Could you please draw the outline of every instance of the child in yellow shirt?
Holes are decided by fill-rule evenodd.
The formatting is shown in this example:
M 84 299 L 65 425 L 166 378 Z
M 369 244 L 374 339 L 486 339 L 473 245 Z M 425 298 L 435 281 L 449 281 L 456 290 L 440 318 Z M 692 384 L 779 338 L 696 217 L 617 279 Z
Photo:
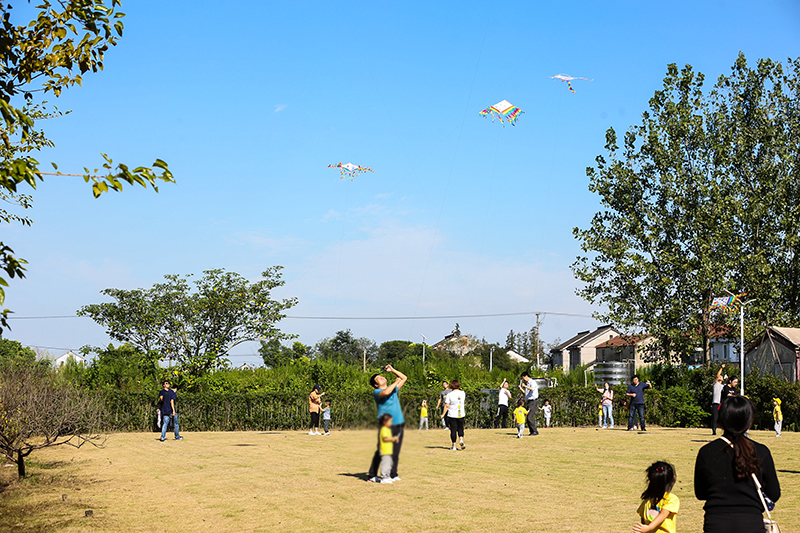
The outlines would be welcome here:
M 523 438 L 526 421 L 526 416 L 529 411 L 524 407 L 523 400 L 519 399 L 517 405 L 517 407 L 514 411 L 514 419 L 518 429 L 518 438 Z
M 379 435 L 380 443 L 380 456 L 381 454 L 380 471 L 381 483 L 392 483 L 391 471 L 393 464 L 393 444 L 399 441 L 399 436 L 392 436 L 391 428 L 393 420 L 392 416 L 385 412 L 378 420 L 381 426 Z
M 776 432 L 776 437 L 781 437 L 782 422 L 783 418 L 781 408 L 781 399 L 777 398 L 773 398 L 773 403 L 774 407 L 773 411 L 774 423 L 774 428 Z
M 419 430 L 422 430 L 423 426 L 425 426 L 425 430 L 429 430 L 428 423 L 428 409 L 426 400 L 422 400 L 422 403 L 420 411 L 420 421 Z
M 676 475 L 674 467 L 665 461 L 656 461 L 646 471 L 648 484 L 641 496 L 642 502 L 637 511 L 640 517 L 640 522 L 633 525 L 633 533 L 648 533 L 652 532 L 667 533 L 676 533 L 676 515 L 679 511 L 680 503 L 678 497 L 670 492 L 676 481 Z

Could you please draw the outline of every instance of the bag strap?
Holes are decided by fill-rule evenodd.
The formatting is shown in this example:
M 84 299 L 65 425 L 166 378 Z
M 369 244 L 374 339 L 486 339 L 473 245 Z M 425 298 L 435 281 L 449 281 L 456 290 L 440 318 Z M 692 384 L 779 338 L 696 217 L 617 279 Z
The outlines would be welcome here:
M 761 489 L 762 487 L 755 474 L 756 473 L 751 473 L 751 476 L 754 482 L 760 499 L 766 513 L 769 519 L 771 520 L 771 515 L 766 503 L 764 496 Z M 733 448 L 733 444 L 730 440 L 723 436 L 719 438 L 725 442 Z

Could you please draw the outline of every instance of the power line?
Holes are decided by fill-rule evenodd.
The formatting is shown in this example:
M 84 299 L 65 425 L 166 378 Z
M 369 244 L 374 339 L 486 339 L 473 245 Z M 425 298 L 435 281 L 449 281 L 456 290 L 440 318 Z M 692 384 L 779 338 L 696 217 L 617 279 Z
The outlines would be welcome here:
M 382 317 L 350 316 L 310 316 L 286 315 L 285 319 L 310 320 L 425 320 L 448 319 L 473 318 L 484 318 L 516 316 L 534 315 L 538 313 L 544 315 L 560 316 L 582 318 L 594 318 L 590 315 L 572 313 L 541 311 L 529 311 L 525 312 L 494 313 L 476 314 L 450 315 L 420 316 L 392 316 Z M 82 318 L 91 318 L 87 316 L 65 315 L 59 315 L 55 316 L 22 316 L 16 317 L 10 316 L 7 320 L 61 319 Z

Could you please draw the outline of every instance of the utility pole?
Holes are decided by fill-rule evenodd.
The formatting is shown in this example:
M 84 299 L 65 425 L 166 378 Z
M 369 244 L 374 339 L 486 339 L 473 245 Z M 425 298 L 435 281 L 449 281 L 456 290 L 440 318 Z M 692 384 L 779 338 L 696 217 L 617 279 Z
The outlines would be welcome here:
M 540 313 L 535 313 L 536 317 L 536 341 L 535 348 L 536 352 L 537 370 L 540 368 L 539 352 L 540 342 L 540 335 L 539 331 L 540 325 Z
M 491 373 L 493 366 L 493 347 L 494 346 L 490 347 L 490 366 L 489 370 Z
M 366 372 L 366 348 L 364 347 L 362 348 L 363 352 L 363 372 Z

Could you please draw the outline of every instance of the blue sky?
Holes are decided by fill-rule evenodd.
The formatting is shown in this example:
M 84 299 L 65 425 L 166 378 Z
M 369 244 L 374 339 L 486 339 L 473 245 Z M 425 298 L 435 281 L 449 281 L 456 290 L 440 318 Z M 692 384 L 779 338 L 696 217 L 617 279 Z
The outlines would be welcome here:
M 57 147 L 38 156 L 40 162 L 56 161 L 64 173 L 101 166 L 101 151 L 132 166 L 165 159 L 178 180 L 155 193 L 133 188 L 95 200 L 80 178 L 49 177 L 35 193 L 32 228 L 6 227 L 4 240 L 30 262 L 27 279 L 12 283 L 5 303 L 19 316 L 71 315 L 82 305 L 103 301 L 101 289 L 148 287 L 169 273 L 188 274 L 221 267 L 254 279 L 269 265 L 283 264 L 286 284 L 275 296 L 300 298 L 291 316 L 369 317 L 459 315 L 545 311 L 541 337 L 548 342 L 598 325 L 593 319 L 552 314 L 590 315 L 595 309 L 575 296 L 576 283 L 568 267 L 579 252 L 571 228 L 585 225 L 600 206 L 589 190 L 585 170 L 603 150 L 605 129 L 625 130 L 638 119 L 671 63 L 692 65 L 712 81 L 729 70 L 740 50 L 750 59 L 796 57 L 800 40 L 800 7 L 793 1 L 637 2 L 311 2 L 170 3 L 140 0 L 125 3 L 125 34 L 119 45 L 107 53 L 104 73 L 86 76 L 83 85 L 49 101 L 73 113 L 44 125 Z M 442 338 L 457 320 L 286 320 L 281 327 L 310 345 L 342 328 L 376 340 Z M 6 336 L 27 344 L 60 349 L 108 343 L 102 328 L 88 319 L 15 320 Z M 532 314 L 513 317 L 459 319 L 462 331 L 502 343 L 509 330 L 527 330 L 536 322 Z M 514 128 L 478 116 L 478 111 L 505 98 L 525 111 Z M 376 171 L 348 182 L 326 166 L 341 161 L 370 166 Z M 574 82 L 575 95 L 564 84 L 547 78 L 559 73 L 595 79 Z M 235 347 L 233 362 L 254 361 L 255 345 Z

